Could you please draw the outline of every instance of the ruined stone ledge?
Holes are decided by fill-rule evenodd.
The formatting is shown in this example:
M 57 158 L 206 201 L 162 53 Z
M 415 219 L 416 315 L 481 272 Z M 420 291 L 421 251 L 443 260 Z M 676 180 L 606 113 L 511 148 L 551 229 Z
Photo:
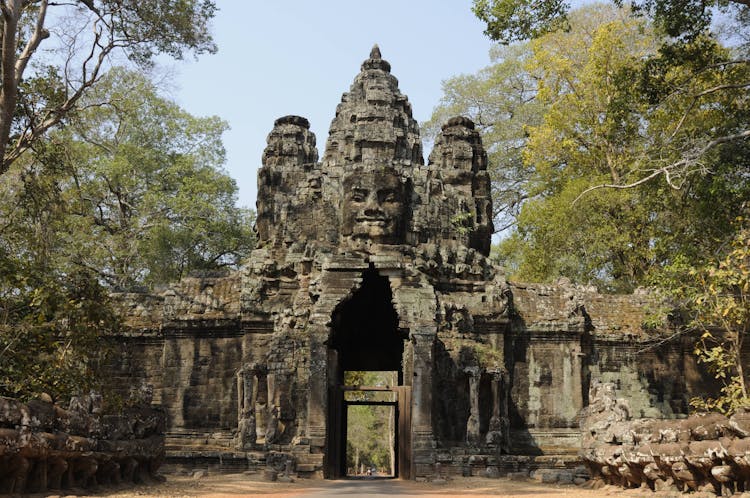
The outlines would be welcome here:
M 565 469 L 569 471 L 581 467 L 582 463 L 580 456 L 566 454 L 534 455 L 498 454 L 489 449 L 482 449 L 465 447 L 461 448 L 454 447 L 447 450 L 439 450 L 437 461 L 440 465 L 440 475 L 445 476 L 461 476 L 465 477 L 478 476 L 495 478 L 522 475 L 526 477 L 535 472 L 542 470 Z M 426 476 L 434 475 L 435 466 L 423 465 L 427 470 Z
M 163 337 L 160 323 L 150 328 L 135 328 L 127 326 L 116 333 L 108 333 L 106 336 L 116 338 L 141 339 L 148 341 L 161 340 Z
M 737 490 L 747 490 L 750 485 L 750 409 L 740 409 L 729 418 L 719 413 L 695 413 L 685 419 L 631 419 L 628 401 L 615 397 L 614 383 L 594 381 L 591 386 L 589 396 L 591 403 L 581 412 L 582 444 L 581 456 L 592 478 L 592 487 L 607 484 L 629 488 L 641 487 L 653 490 L 669 490 L 711 492 L 728 497 Z
M 166 337 L 191 337 L 197 335 L 204 337 L 238 337 L 243 335 L 244 333 L 240 325 L 240 319 L 234 319 L 222 320 L 220 319 L 211 319 L 207 320 L 191 320 L 169 321 L 164 324 L 162 328 L 162 334 Z

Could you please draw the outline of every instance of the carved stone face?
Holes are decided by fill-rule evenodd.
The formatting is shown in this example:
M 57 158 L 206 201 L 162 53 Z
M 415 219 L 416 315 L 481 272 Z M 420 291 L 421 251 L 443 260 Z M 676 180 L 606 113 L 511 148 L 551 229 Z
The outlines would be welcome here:
M 404 188 L 397 173 L 391 169 L 379 169 L 372 171 L 357 169 L 344 178 L 344 195 L 342 223 L 342 235 L 357 239 L 363 239 L 382 244 L 399 244 L 402 230 L 404 199 Z

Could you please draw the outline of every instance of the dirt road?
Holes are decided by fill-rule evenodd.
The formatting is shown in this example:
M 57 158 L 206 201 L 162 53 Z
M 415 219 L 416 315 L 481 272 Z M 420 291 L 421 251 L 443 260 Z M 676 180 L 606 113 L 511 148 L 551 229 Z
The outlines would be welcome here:
M 609 496 L 621 498 L 661 498 L 681 496 L 675 492 L 654 493 L 641 490 L 624 490 L 612 487 L 607 487 L 597 490 L 586 489 L 572 485 L 543 484 L 532 480 L 517 481 L 505 479 L 457 478 L 441 484 L 383 479 L 344 480 L 336 481 L 310 480 L 299 480 L 293 483 L 263 482 L 242 474 L 211 474 L 199 478 L 169 475 L 165 483 L 137 487 L 120 491 L 104 488 L 98 493 L 77 494 L 80 496 L 102 496 L 122 498 L 147 497 L 183 497 L 240 498 L 268 497 L 277 498 L 308 497 L 373 497 L 396 496 L 425 498 L 429 497 L 458 498 L 502 497 L 542 498 L 563 497 L 596 497 Z M 47 494 L 39 496 L 55 496 Z

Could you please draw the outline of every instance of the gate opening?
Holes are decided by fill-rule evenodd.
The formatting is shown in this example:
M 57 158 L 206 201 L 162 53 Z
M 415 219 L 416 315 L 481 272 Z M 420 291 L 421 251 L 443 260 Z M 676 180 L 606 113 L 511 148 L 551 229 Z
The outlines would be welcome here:
M 362 273 L 362 284 L 349 298 L 338 305 L 331 316 L 331 334 L 328 344 L 328 408 L 325 477 L 332 478 L 369 476 L 411 478 L 411 387 L 404 384 L 412 379 L 404 379 L 404 362 L 409 351 L 404 347 L 408 332 L 399 328 L 399 319 L 393 305 L 393 296 L 388 278 L 380 275 L 375 268 L 371 267 Z
M 397 477 L 397 394 L 390 389 L 398 380 L 398 371 L 383 372 L 347 371 L 344 375 L 344 404 L 346 411 L 346 477 Z

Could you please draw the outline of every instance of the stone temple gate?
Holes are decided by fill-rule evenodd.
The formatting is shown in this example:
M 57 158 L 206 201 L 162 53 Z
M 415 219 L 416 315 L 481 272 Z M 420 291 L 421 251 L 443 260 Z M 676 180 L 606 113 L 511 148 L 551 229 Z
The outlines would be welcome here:
M 580 439 L 577 415 L 586 404 L 591 378 L 617 382 L 618 394 L 629 399 L 637 416 L 678 416 L 686 412 L 688 396 L 704 382 L 694 363 L 690 339 L 663 340 L 672 332 L 642 327 L 649 295 L 602 296 L 594 289 L 563 283 L 544 285 L 507 282 L 503 269 L 488 259 L 493 225 L 487 158 L 480 137 L 469 118 L 451 118 L 444 126 L 425 165 L 418 125 L 390 67 L 376 46 L 337 107 L 321 161 L 307 119 L 296 116 L 279 117 L 269 135 L 258 177 L 257 225 L 258 247 L 238 272 L 194 275 L 153 293 L 117 295 L 128 328 L 118 339 L 121 349 L 110 366 L 112 383 L 123 389 L 146 382 L 154 387 L 154 401 L 162 404 L 170 415 L 166 454 L 171 461 L 207 461 L 232 467 L 292 465 L 297 474 L 336 477 L 344 475 L 344 371 L 395 371 L 396 385 L 387 387 L 396 400 L 399 477 L 412 478 L 442 472 L 465 474 L 572 461 Z

